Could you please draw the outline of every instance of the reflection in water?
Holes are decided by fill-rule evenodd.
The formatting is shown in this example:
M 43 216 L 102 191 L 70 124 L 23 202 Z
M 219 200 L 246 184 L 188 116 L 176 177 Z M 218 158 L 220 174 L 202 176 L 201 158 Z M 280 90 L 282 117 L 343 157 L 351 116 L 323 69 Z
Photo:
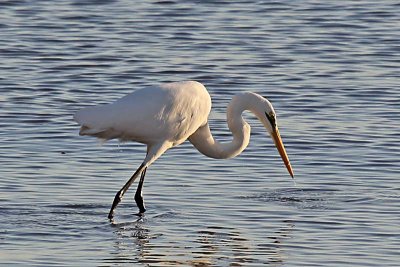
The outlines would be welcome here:
M 150 229 L 149 222 L 142 218 L 132 222 L 113 224 L 116 229 L 115 251 L 110 259 L 104 260 L 108 263 L 140 263 L 151 266 L 193 266 L 197 267 L 202 266 L 245 266 L 249 264 L 273 264 L 277 266 L 284 264 L 285 258 L 284 241 L 289 238 L 294 227 L 294 223 L 288 220 L 284 221 L 282 227 L 264 238 L 265 242 L 256 244 L 250 239 L 236 229 L 225 227 L 213 226 L 207 227 L 193 235 L 184 236 L 180 241 L 175 232 L 171 237 L 168 230 L 163 234 L 154 234 Z

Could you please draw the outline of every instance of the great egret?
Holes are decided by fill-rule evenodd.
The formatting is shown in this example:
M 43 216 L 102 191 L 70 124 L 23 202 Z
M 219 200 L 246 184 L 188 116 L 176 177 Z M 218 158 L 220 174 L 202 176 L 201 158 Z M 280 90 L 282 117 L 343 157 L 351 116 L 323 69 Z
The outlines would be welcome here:
M 164 84 L 160 86 L 144 88 L 127 95 L 112 103 L 85 108 L 77 112 L 73 118 L 81 125 L 79 134 L 94 136 L 106 140 L 117 138 L 123 141 L 136 141 L 147 145 L 147 153 L 145 159 L 132 176 L 115 196 L 108 218 L 113 219 L 114 210 L 135 179 L 140 175 L 140 180 L 134 197 L 141 216 L 146 211 L 142 194 L 142 190 L 145 174 L 148 167 L 168 149 L 178 145 L 188 139 L 202 154 L 212 158 L 223 159 L 235 157 L 247 147 L 250 137 L 250 125 L 243 120 L 241 115 L 243 111 L 248 110 L 258 118 L 271 136 L 289 173 L 293 178 L 293 171 L 279 133 L 275 112 L 270 102 L 259 95 L 251 92 L 246 92 L 235 95 L 227 107 L 227 124 L 233 135 L 233 141 L 225 143 L 220 143 L 213 138 L 209 128 L 208 119 L 211 108 L 211 98 L 205 87 L 201 83 L 194 81 L 185 81 Z

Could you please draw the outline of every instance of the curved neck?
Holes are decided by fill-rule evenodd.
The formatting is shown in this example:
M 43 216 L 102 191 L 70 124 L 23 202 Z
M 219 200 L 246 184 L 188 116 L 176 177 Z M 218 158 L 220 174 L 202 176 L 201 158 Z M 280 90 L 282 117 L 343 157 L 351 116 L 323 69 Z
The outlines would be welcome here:
M 245 93 L 234 96 L 227 108 L 227 123 L 233 137 L 232 141 L 221 143 L 215 140 L 211 133 L 208 123 L 199 128 L 196 132 L 189 137 L 189 141 L 203 154 L 212 158 L 222 159 L 234 157 L 238 155 L 248 146 L 250 138 L 250 126 L 243 120 L 242 115 L 243 111 L 248 110 L 258 115 L 252 110 L 251 102 L 254 101 L 254 94 L 250 93 Z

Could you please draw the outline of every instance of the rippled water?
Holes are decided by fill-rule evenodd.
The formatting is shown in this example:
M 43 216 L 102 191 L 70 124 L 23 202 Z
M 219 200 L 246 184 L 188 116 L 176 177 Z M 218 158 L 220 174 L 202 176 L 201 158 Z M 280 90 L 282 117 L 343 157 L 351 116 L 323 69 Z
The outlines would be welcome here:
M 399 82 L 400 52 L 400 4 L 396 1 L 195 1 L 127 1 L 77 0 L 47 1 L 0 1 L 0 165 L 0 263 L 6 266 L 367 266 L 400 266 L 400 216 L 400 100 Z M 134 215 L 137 211 L 133 198 L 134 189 L 127 194 L 117 210 L 114 224 L 107 221 L 107 214 L 114 196 L 144 158 L 145 148 L 138 144 L 112 141 L 100 146 L 95 139 L 78 136 L 78 126 L 72 120 L 73 113 L 82 107 L 112 101 L 142 86 L 186 79 L 198 80 L 207 86 L 213 98 L 211 125 L 217 140 L 229 139 L 225 118 L 225 108 L 233 94 L 246 90 L 260 93 L 272 101 L 278 114 L 281 133 L 296 175 L 295 185 L 287 173 L 264 129 L 252 116 L 246 116 L 252 126 L 251 144 L 239 157 L 229 160 L 206 159 L 187 142 L 164 155 L 148 171 L 144 191 L 148 211 L 142 220 Z

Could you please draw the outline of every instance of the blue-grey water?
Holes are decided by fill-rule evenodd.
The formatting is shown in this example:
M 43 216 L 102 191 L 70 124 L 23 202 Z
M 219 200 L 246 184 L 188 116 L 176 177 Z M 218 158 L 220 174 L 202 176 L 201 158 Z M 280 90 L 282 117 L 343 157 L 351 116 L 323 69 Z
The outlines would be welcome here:
M 174 0 L 144 1 L 62 0 L 58 1 L 2 0 L 0 7 L 0 265 L 5 266 L 400 266 L 400 5 L 398 1 L 246 1 L 192 1 Z M 112 101 L 143 86 L 188 79 L 197 80 L 206 85 L 213 99 L 213 110 L 209 121 L 216 139 L 229 140 L 224 111 L 233 94 L 244 91 L 254 91 L 269 98 L 276 110 L 281 133 L 295 173 L 295 184 L 288 174 L 264 128 L 249 114 L 244 115 L 253 128 L 250 146 L 238 157 L 228 160 L 209 159 L 198 152 L 188 142 L 167 152 L 148 169 L 144 189 L 144 195 L 148 210 L 143 219 L 135 216 L 137 209 L 133 199 L 136 183 L 117 209 L 115 222 L 109 223 L 107 216 L 113 197 L 144 159 L 145 147 L 139 144 L 111 141 L 102 145 L 94 138 L 78 136 L 78 126 L 72 119 L 74 112 L 83 107 Z

